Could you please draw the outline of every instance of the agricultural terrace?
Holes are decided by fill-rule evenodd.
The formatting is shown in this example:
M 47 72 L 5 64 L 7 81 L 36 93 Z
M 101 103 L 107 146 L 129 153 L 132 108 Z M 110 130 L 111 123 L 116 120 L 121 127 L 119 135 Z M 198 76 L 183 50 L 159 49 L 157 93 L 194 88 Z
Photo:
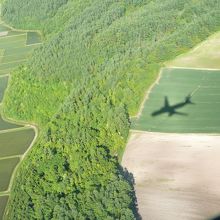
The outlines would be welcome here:
M 14 175 L 17 167 L 31 145 L 36 135 L 36 131 L 32 126 L 26 125 L 22 125 L 15 122 L 4 119 L 2 115 L 0 115 L 0 219 L 2 219 L 4 214 L 10 192 L 11 187 Z M 14 69 L 24 62 L 26 62 L 31 53 L 40 43 L 40 37 L 37 33 L 33 32 L 26 32 L 16 31 L 11 29 L 2 23 L 0 25 L 0 104 L 1 108 L 3 99 L 8 83 L 9 79 L 9 75 L 12 71 Z

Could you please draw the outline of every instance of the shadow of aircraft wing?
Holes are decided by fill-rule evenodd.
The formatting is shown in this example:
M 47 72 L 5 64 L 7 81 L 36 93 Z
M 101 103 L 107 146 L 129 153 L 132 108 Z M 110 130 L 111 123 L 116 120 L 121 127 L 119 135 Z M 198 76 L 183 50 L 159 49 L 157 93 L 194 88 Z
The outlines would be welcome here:
M 152 117 L 157 116 L 164 113 L 168 112 L 169 113 L 170 112 L 170 108 L 169 101 L 167 96 L 165 96 L 164 99 L 164 106 L 160 109 L 156 111 L 155 111 L 150 115 L 154 116 Z
M 155 111 L 150 115 L 154 117 L 164 113 L 166 112 L 162 109 Z
M 187 115 L 189 114 L 180 112 L 174 111 L 173 111 L 169 113 L 169 116 L 177 115 L 184 116 L 189 116 Z

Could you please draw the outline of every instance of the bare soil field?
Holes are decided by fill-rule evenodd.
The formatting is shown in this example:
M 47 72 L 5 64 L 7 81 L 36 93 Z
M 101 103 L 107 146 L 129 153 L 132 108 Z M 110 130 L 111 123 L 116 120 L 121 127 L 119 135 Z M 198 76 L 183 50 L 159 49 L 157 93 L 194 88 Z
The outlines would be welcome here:
M 143 219 L 150 220 L 200 220 L 211 219 L 219 215 L 220 217 L 220 164 L 219 160 L 220 150 L 220 136 L 215 135 L 197 134 L 171 134 L 161 133 L 139 132 L 132 132 L 122 160 L 122 165 L 128 169 L 134 176 L 136 193 L 138 201 L 139 211 Z

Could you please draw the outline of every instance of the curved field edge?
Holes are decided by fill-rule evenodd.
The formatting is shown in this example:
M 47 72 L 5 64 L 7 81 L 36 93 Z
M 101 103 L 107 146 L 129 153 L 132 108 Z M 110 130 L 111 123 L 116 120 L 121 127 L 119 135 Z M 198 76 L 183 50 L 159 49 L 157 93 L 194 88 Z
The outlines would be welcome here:
M 8 198 L 7 205 L 6 205 L 3 217 L 3 219 L 7 219 L 6 216 L 7 216 L 8 208 L 8 203 L 11 195 L 12 189 L 15 179 L 17 171 L 21 165 L 24 159 L 25 159 L 29 152 L 36 142 L 38 137 L 38 131 L 37 127 L 34 126 L 29 124 L 29 128 L 31 128 L 35 131 L 35 135 L 33 140 L 32 141 L 32 142 L 23 155 L 19 157 L 20 159 L 20 160 L 16 166 L 14 170 L 10 179 L 9 187 L 8 187 L 7 191 L 3 192 L 3 195 L 8 195 Z M 18 123 L 20 122 L 17 121 L 12 121 Z
M 81 152 L 81 149 L 67 149 L 68 147 L 61 149 L 65 145 L 74 148 L 81 146 L 84 148 L 84 151 L 91 153 L 93 151 L 93 156 L 96 156 L 99 151 L 96 148 L 98 145 L 100 151 L 104 152 L 105 147 L 111 151 L 111 155 L 117 153 L 118 149 L 121 149 L 121 145 L 124 146 L 125 141 L 127 139 L 128 129 L 129 128 L 128 112 L 135 112 L 141 96 L 133 97 L 133 92 L 138 91 L 142 94 L 148 79 L 145 82 L 143 78 L 150 76 L 152 72 L 147 76 L 144 74 L 146 70 L 150 69 L 149 67 L 154 67 L 154 71 L 157 72 L 161 62 L 190 48 L 190 47 L 208 35 L 219 27 L 219 24 L 212 23 L 214 19 L 212 15 L 218 16 L 217 10 L 212 10 L 210 14 L 207 11 L 201 19 L 198 19 L 197 23 L 191 23 L 185 27 L 187 29 L 179 30 L 173 34 L 168 33 L 165 38 L 154 44 L 152 48 L 143 46 L 146 45 L 144 40 L 133 44 L 133 47 L 130 47 L 131 52 L 129 52 L 120 60 L 120 56 L 117 53 L 112 56 L 113 58 L 108 62 L 108 55 L 104 47 L 106 45 L 105 41 L 110 34 L 110 36 L 115 36 L 114 28 L 121 28 L 119 23 L 115 20 L 121 21 L 123 17 L 129 18 L 128 14 L 131 13 L 130 16 L 136 8 L 134 7 L 127 11 L 120 5 L 120 10 L 117 11 L 117 16 L 113 17 L 111 13 L 119 7 L 111 7 L 109 11 L 108 18 L 116 19 L 110 22 L 99 18 L 106 17 L 106 11 L 101 10 L 104 3 L 97 3 L 83 13 L 84 17 L 91 13 L 95 17 L 97 13 L 97 20 L 95 18 L 92 24 L 90 23 L 91 29 L 96 21 L 101 21 L 98 23 L 99 28 L 101 23 L 105 29 L 107 23 L 111 28 L 107 32 L 96 30 L 97 35 L 91 30 L 86 31 L 82 42 L 79 41 L 81 38 L 76 34 L 77 32 L 71 32 L 71 30 L 81 23 L 81 18 L 77 20 L 76 18 L 72 24 L 67 28 L 67 34 L 64 32 L 55 38 L 50 45 L 57 45 L 60 50 L 56 48 L 50 49 L 48 45 L 44 48 L 44 52 L 48 51 L 48 54 L 44 55 L 38 51 L 38 56 L 41 57 L 41 60 L 35 63 L 43 63 L 46 62 L 46 66 L 50 66 L 50 68 L 59 67 L 63 62 L 61 59 L 56 59 L 56 62 L 47 63 L 48 54 L 54 52 L 53 49 L 56 49 L 58 58 L 62 58 L 63 54 L 59 54 L 60 50 L 63 52 L 68 62 L 75 58 L 74 53 L 70 53 L 65 49 L 61 50 L 65 45 L 69 45 L 70 41 L 68 41 L 70 33 L 77 43 L 72 45 L 72 49 L 77 49 L 77 52 L 80 53 L 78 50 L 82 50 L 85 61 L 80 60 L 81 65 L 79 65 L 79 60 L 76 60 L 73 63 L 79 66 L 76 66 L 76 73 L 88 73 L 85 78 L 80 80 L 76 76 L 73 71 L 71 72 L 77 78 L 70 94 L 71 89 L 65 85 L 71 76 L 68 75 L 58 76 L 61 71 L 53 72 L 53 70 L 48 69 L 50 72 L 42 73 L 44 69 L 35 67 L 37 69 L 28 76 L 28 70 L 25 67 L 21 71 L 22 72 L 21 78 L 24 77 L 22 82 L 27 94 L 34 94 L 41 106 L 29 102 L 30 108 L 26 108 L 30 112 L 23 112 L 17 117 L 24 119 L 35 120 L 39 121 L 41 125 L 44 122 L 46 125 L 43 141 L 35 146 L 39 148 L 34 150 L 36 154 L 32 154 L 32 163 L 37 164 L 39 161 L 36 157 L 42 159 L 42 166 L 45 166 L 43 170 L 42 167 L 38 167 L 34 170 L 37 175 L 32 178 L 36 178 L 37 182 L 40 181 L 39 177 L 42 176 L 47 180 L 52 178 L 46 171 L 48 159 L 51 159 L 50 154 L 55 154 L 54 159 L 65 159 L 64 162 L 71 162 L 71 171 L 79 171 L 70 153 L 76 154 L 76 157 L 82 157 L 85 159 L 85 152 Z M 32 206 L 32 210 L 29 210 L 33 214 L 39 209 L 39 198 L 32 197 L 31 191 L 33 193 L 34 181 L 29 180 L 29 185 L 25 185 L 25 188 L 29 193 L 23 204 L 35 204 L 35 207 Z M 48 97 L 37 94 L 37 88 L 45 94 L 56 94 L 58 85 L 65 90 L 65 93 L 62 93 L 62 98 L 59 99 L 60 102 L 65 102 L 64 106 L 59 106 L 55 102 L 56 99 L 51 101 Z M 52 179 L 53 185 L 55 189 L 52 193 L 49 188 L 49 184 L 40 182 L 42 185 L 39 184 L 38 193 L 44 196 L 39 187 L 46 187 L 44 189 L 49 191 L 46 204 L 49 205 L 49 201 L 54 201 L 52 199 L 56 191 L 60 190 L 60 184 L 56 183 L 56 180 Z M 119 71 L 116 71 L 117 76 L 111 76 L 119 66 L 117 66 L 107 71 L 108 74 L 103 74 L 103 66 L 99 65 L 106 62 L 107 66 L 119 62 L 120 66 L 124 68 L 119 68 Z M 121 39 L 126 40 L 127 35 L 122 32 L 116 40 L 114 49 L 123 48 L 124 41 L 120 42 Z M 100 49 L 107 54 L 102 54 L 105 59 L 104 61 L 97 55 L 99 50 L 96 51 L 88 50 L 86 46 L 92 46 L 98 47 L 98 43 L 102 43 Z M 51 216 L 53 214 L 56 216 L 62 213 L 57 213 L 52 204 L 50 210 L 43 210 L 45 212 L 42 215 Z M 136 58 L 131 61 L 130 59 L 123 67 L 123 63 L 130 54 L 134 54 L 133 58 Z M 202 34 L 195 31 L 204 26 L 211 29 L 204 30 Z M 81 212 L 77 213 L 80 216 L 83 213 L 88 216 L 87 209 L 80 209 Z M 138 85 L 133 82 L 140 82 L 143 87 L 135 90 L 135 85 Z M 48 82 L 54 83 L 54 87 L 47 90 Z M 48 155 L 42 156 L 43 150 L 48 149 Z M 24 175 L 20 173 L 21 182 L 25 183 Z M 211 28 L 210 25 L 206 23 L 208 19 L 206 19 L 206 16 L 212 19 L 207 22 L 212 22 Z M 54 106 L 51 111 L 43 112 L 48 107 Z M 79 32 L 85 28 L 89 28 L 85 25 L 87 20 L 82 28 L 80 25 Z M 85 140 L 80 142 L 79 135 L 85 137 Z M 28 79 L 30 84 L 30 80 L 35 88 L 32 88 L 28 85 Z M 10 112 L 11 115 L 17 115 L 18 111 Z M 146 38 L 151 43 L 151 40 L 159 41 L 157 39 Z M 186 43 L 182 41 L 181 37 L 187 38 Z M 182 47 L 176 48 L 175 43 L 180 44 Z M 121 77 L 122 74 L 129 73 L 129 76 Z M 60 84 L 57 82 L 59 77 L 63 80 Z M 141 49 L 135 54 L 137 47 L 140 46 Z M 32 166 L 32 164 L 27 164 L 26 170 Z M 188 34 L 190 30 L 194 35 L 192 37 Z M 128 84 L 128 94 L 124 90 Z M 89 181 L 89 175 L 85 179 L 87 184 Z M 116 91 L 110 89 L 116 85 Z M 52 81 L 48 75 L 53 74 Z M 21 211 L 23 207 L 20 205 L 18 211 Z M 20 103 L 16 106 L 10 106 L 14 108 L 19 107 Z M 182 4 L 178 5 L 178 8 L 182 9 Z M 152 4 L 146 5 L 152 9 Z M 146 61 L 149 61 L 151 64 L 146 65 Z M 96 40 L 93 45 L 91 39 Z M 64 44 L 63 39 L 67 40 L 66 44 Z M 20 102 L 26 106 L 28 103 Z M 128 23 L 125 23 L 124 27 L 128 26 Z M 116 51 L 110 51 L 110 55 Z M 13 94 L 14 97 L 21 94 Z M 109 113 L 109 115 L 102 114 L 99 113 Z M 66 100 L 64 96 L 69 95 Z M 88 187 L 86 192 L 92 188 Z M 86 201 L 84 197 L 81 202 Z M 167 11 L 160 8 L 160 11 Z M 142 37 L 145 39 L 145 32 Z M 108 82 L 115 82 L 109 85 Z M 17 91 L 22 90 L 22 86 Z M 70 146 L 70 142 L 75 143 Z M 69 131 L 70 126 L 73 130 Z M 134 30 L 129 27 L 128 30 Z M 152 30 L 158 33 L 158 30 Z M 69 67 L 64 61 L 67 68 Z M 160 30 L 164 35 L 164 31 Z M 133 52 L 131 48 L 135 48 Z M 88 149 L 90 145 L 92 149 Z M 17 189 L 16 193 L 20 193 Z M 18 201 L 18 197 L 14 201 Z M 13 210 L 13 214 L 17 211 Z M 203 6 L 202 9 L 207 9 Z M 33 73 L 39 74 L 36 76 Z M 107 78 L 102 78 L 103 75 Z M 65 173 L 68 177 L 68 172 Z M 88 204 L 89 207 L 93 204 Z M 104 16 L 100 15 L 102 12 Z M 78 186 L 76 187 L 78 193 Z M 129 13 L 123 13 L 128 11 Z M 150 55 L 148 53 L 150 49 Z M 129 70 L 133 70 L 129 73 Z M 62 168 L 62 164 L 59 165 Z M 59 174 L 63 172 L 59 171 Z M 173 40 L 177 41 L 174 43 Z M 94 93 L 96 97 L 93 96 Z M 73 139 L 74 136 L 76 140 Z M 63 140 L 63 143 L 60 140 Z M 61 130 L 61 134 L 59 132 Z
M 190 51 L 186 53 L 182 54 L 171 61 L 165 63 L 167 67 L 174 68 L 185 68 L 206 69 L 215 70 L 220 69 L 219 55 L 220 45 L 220 32 L 217 32 L 209 37 L 208 39 L 195 47 Z
M 4 92 L 4 95 L 2 101 L 0 105 L 0 109 L 1 117 L 4 122 L 18 126 L 20 127 L 15 128 L 10 128 L 6 130 L 4 128 L 1 132 L 1 133 L 5 133 L 5 132 L 9 133 L 13 133 L 14 131 L 18 131 L 22 130 L 31 129 L 34 131 L 34 136 L 32 140 L 30 145 L 27 148 L 24 154 L 20 155 L 16 155 L 8 157 L 6 158 L 15 158 L 19 159 L 18 163 L 16 165 L 13 170 L 12 174 L 9 181 L 9 184 L 6 191 L 2 192 L 1 191 L 1 196 L 8 195 L 6 196 L 10 197 L 10 193 L 11 189 L 17 170 L 22 162 L 22 161 L 26 156 L 35 142 L 38 136 L 38 130 L 36 126 L 21 121 L 15 120 L 11 118 L 6 117 L 3 110 L 4 108 L 4 104 L 5 94 L 6 94 L 10 84 L 10 73 L 7 74 L 3 75 L 2 75 L 0 79 L 7 76 L 7 85 L 3 92 Z M 3 22 L 0 24 L 6 27 L 11 31 L 19 33 L 22 32 L 23 34 L 24 30 L 16 30 L 16 29 L 11 27 Z M 4 213 L 7 213 L 6 212 L 7 209 L 7 205 L 6 205 Z M 5 215 L 5 214 L 3 216 L 4 219 Z
M 132 128 L 136 130 L 144 130 L 153 132 L 184 133 L 220 133 L 220 128 L 218 118 L 219 92 L 218 83 L 220 80 L 220 70 L 206 69 L 174 68 L 163 68 L 162 72 L 162 76 L 160 80 L 149 93 L 149 97 L 146 102 L 139 118 L 133 124 Z M 190 97 L 190 101 L 186 102 L 186 97 Z M 165 97 L 167 101 L 167 107 L 164 103 Z
M 178 69 L 207 70 L 220 70 L 220 65 L 218 53 L 218 47 L 220 47 L 220 32 L 218 31 L 209 36 L 205 39 L 199 43 L 193 46 L 192 48 L 185 52 L 178 55 L 172 59 L 165 61 L 160 69 L 159 74 L 157 74 L 157 77 L 151 85 L 146 87 L 147 88 L 143 99 L 138 110 L 136 115 L 135 116 L 131 116 L 132 121 L 134 121 L 140 117 L 143 111 L 146 102 L 152 89 L 153 89 L 155 85 L 159 83 L 162 73 L 163 69 L 168 68 Z M 204 63 L 204 60 L 208 61 Z

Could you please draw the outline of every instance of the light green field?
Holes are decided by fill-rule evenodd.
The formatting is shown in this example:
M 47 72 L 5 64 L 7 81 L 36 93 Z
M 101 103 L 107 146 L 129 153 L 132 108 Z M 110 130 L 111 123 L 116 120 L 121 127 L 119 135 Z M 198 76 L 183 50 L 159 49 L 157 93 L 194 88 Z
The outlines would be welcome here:
M 220 32 L 218 33 L 217 33 L 206 41 L 205 41 L 197 47 L 188 53 L 182 55 L 178 57 L 174 60 L 168 63 L 168 66 L 181 67 L 205 68 L 209 68 L 220 69 Z
M 7 190 L 9 186 L 10 180 L 14 170 L 18 163 L 19 163 L 20 159 L 18 156 L 17 158 L 5 159 L 0 159 L 0 174 L 1 178 L 0 179 L 0 191 L 7 191 Z
M 35 136 L 35 130 L 29 127 L 22 129 L 23 125 L 18 125 L 15 123 L 8 122 L 2 119 L 0 114 L 0 219 L 4 218 L 3 217 L 8 198 L 8 196 L 2 196 L 6 190 L 10 192 L 10 182 L 13 181 L 12 176 L 15 169 L 23 155 L 29 148 Z M 8 82 L 8 76 L 3 76 L 10 73 L 21 64 L 25 63 L 33 51 L 37 47 L 40 42 L 40 36 L 33 32 L 28 33 L 22 32 L 18 32 L 6 27 L 2 24 L 0 24 L 0 75 L 2 75 L 0 78 L 0 102 L 1 104 Z
M 199 132 L 204 133 L 220 133 L 220 120 L 219 116 L 220 110 L 220 71 L 184 69 L 171 69 L 167 68 L 163 70 L 159 84 L 155 85 L 149 95 L 149 97 L 145 104 L 143 111 L 139 119 L 133 122 L 133 129 L 138 130 L 161 132 L 184 133 L 195 133 Z M 185 102 L 187 96 L 191 95 L 191 103 Z M 168 107 L 165 104 L 166 96 L 169 103 Z

